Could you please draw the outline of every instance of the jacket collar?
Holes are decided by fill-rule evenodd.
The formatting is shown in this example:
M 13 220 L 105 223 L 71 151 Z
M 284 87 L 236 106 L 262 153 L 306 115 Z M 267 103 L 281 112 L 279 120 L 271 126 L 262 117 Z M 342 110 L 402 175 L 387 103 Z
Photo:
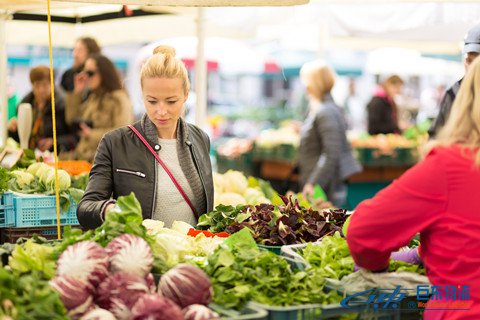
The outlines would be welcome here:
M 157 129 L 155 125 L 148 117 L 145 112 L 141 120 L 141 127 L 145 134 L 147 141 L 152 145 L 158 144 L 158 134 Z M 185 121 L 180 117 L 177 123 L 177 141 L 184 141 L 184 143 L 188 145 L 191 144 L 189 137 L 189 132 L 188 127 Z

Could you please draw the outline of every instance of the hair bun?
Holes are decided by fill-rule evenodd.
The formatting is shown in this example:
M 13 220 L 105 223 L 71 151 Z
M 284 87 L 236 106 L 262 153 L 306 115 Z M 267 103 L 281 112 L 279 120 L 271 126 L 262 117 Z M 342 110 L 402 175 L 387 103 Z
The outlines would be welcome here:
M 159 45 L 161 46 L 157 46 L 153 51 L 153 54 L 158 54 L 158 53 L 166 55 L 173 57 L 175 57 L 176 53 L 175 49 L 172 47 L 164 45 Z

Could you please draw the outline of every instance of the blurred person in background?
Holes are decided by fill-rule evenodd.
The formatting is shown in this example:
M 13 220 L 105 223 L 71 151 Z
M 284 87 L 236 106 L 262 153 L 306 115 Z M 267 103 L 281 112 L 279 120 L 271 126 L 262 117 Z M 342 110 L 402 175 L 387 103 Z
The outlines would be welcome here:
M 42 151 L 53 150 L 53 133 L 51 97 L 50 70 L 48 66 L 38 66 L 31 69 L 29 74 L 32 90 L 19 103 L 29 103 L 32 107 L 32 128 L 29 143 L 29 148 L 33 149 L 37 148 Z M 55 92 L 55 109 L 58 152 L 73 150 L 75 143 L 74 135 L 70 134 L 69 128 L 65 120 L 65 103 L 64 98 L 57 89 Z M 18 125 L 17 118 L 13 116 L 8 123 L 7 127 L 9 132 L 9 136 L 19 142 L 18 131 Z
M 430 137 L 434 139 L 438 132 L 445 124 L 448 119 L 453 103 L 458 92 L 463 78 L 453 84 L 445 93 L 439 107 L 439 111 L 428 132 Z M 464 40 L 464 46 L 463 50 L 464 56 L 464 65 L 465 71 L 467 71 L 471 63 L 477 58 L 480 53 L 480 24 L 477 24 L 466 33 Z
M 480 194 L 480 59 L 472 64 L 463 81 L 452 108 L 451 115 L 435 140 L 431 141 L 429 151 L 425 158 L 373 198 L 360 203 L 352 216 L 347 232 L 347 239 L 351 254 L 358 266 L 374 271 L 386 270 L 392 252 L 407 245 L 416 234 L 420 233 L 420 247 L 396 252 L 397 259 L 416 264 L 423 262 L 430 283 L 437 288 L 444 298 L 447 293 L 443 291 L 447 285 L 457 289 L 467 288 L 468 300 L 466 310 L 455 310 L 459 299 L 446 299 L 442 301 L 442 310 L 428 310 L 428 303 L 424 315 L 424 319 L 452 320 L 466 319 L 480 319 L 480 217 L 478 210 L 478 199 Z M 437 301 L 429 301 L 432 309 Z M 399 252 L 404 258 L 398 259 Z
M 444 95 L 446 87 L 444 84 L 439 84 L 434 87 L 428 87 L 422 91 L 420 98 L 420 107 L 418 113 L 416 117 L 416 124 L 421 123 L 425 121 L 433 121 L 436 117 L 439 111 L 439 107 Z
M 345 206 L 347 190 L 346 180 L 352 175 L 361 171 L 361 167 L 353 156 L 351 147 L 346 136 L 346 124 L 341 107 L 337 106 L 330 94 L 335 82 L 334 71 L 321 60 L 317 60 L 303 65 L 300 72 L 301 79 L 306 88 L 309 100 L 309 113 L 301 128 L 298 165 L 300 177 L 300 186 L 307 197 L 312 196 L 315 184 L 319 184 L 325 191 L 329 201 L 338 207 Z
M 364 103 L 358 94 L 356 78 L 349 78 L 348 83 L 348 92 L 343 104 L 344 109 L 348 128 L 350 130 L 358 132 L 364 132 L 366 129 L 366 117 Z
M 81 73 L 75 76 L 74 92 L 67 96 L 66 121 L 77 131 L 80 138 L 76 148 L 74 158 L 82 160 L 92 161 L 99 142 L 105 133 L 119 127 L 127 125 L 133 121 L 133 109 L 132 104 L 126 92 L 123 88 L 119 73 L 110 59 L 100 54 L 96 54 L 91 56 L 86 60 L 84 69 Z M 82 94 L 87 87 L 90 92 L 87 100 L 82 103 Z
M 73 59 L 73 65 L 70 69 L 66 70 L 62 76 L 61 81 L 61 86 L 65 91 L 65 92 L 69 93 L 74 91 L 74 80 L 75 76 L 83 70 L 85 62 L 90 55 L 97 54 L 101 54 L 101 49 L 95 39 L 88 37 L 80 37 L 75 43 L 74 48 L 72 53 Z
M 153 54 L 142 67 L 140 77 L 145 112 L 141 120 L 130 126 L 115 130 L 104 136 L 98 148 L 86 191 L 78 206 L 77 214 L 80 224 L 86 228 L 96 228 L 102 223 L 118 197 L 134 193 L 141 205 L 143 218 L 163 221 L 166 227 L 170 227 L 175 220 L 183 221 L 196 226 L 198 216 L 213 209 L 213 186 L 212 169 L 209 156 L 210 142 L 208 135 L 201 129 L 187 122 L 182 118 L 189 93 L 190 85 L 186 68 L 183 62 L 175 56 L 175 50 L 167 45 L 155 48 Z
M 400 133 L 398 122 L 398 109 L 394 99 L 402 90 L 405 82 L 397 75 L 391 75 L 384 80 L 376 89 L 372 98 L 367 106 L 368 128 L 368 133 L 372 135 L 379 134 Z

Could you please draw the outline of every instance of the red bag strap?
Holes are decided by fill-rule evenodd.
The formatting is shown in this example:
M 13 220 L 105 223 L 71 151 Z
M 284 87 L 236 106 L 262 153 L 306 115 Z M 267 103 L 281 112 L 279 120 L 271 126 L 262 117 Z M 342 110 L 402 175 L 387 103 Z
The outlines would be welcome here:
M 171 172 L 159 156 L 153 149 L 143 136 L 140 133 L 133 125 L 128 125 L 128 126 L 137 136 L 143 143 L 156 159 L 158 162 L 169 176 L 176 187 L 191 209 L 194 214 L 195 217 L 198 221 L 198 215 L 195 209 L 190 200 L 184 191 Z

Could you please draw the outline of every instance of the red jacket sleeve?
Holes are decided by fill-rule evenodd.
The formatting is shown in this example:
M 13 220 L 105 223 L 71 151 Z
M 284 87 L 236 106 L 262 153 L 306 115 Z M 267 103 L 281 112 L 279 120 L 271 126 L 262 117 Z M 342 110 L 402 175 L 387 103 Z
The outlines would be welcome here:
M 388 267 L 390 254 L 401 247 L 407 245 L 416 233 L 423 231 L 438 219 L 445 214 L 447 202 L 446 170 L 442 160 L 442 153 L 434 149 L 424 160 L 412 168 L 386 188 L 378 193 L 374 198 L 364 201 L 358 205 L 351 219 L 347 232 L 347 241 L 353 258 L 359 266 L 371 270 L 381 270 Z

